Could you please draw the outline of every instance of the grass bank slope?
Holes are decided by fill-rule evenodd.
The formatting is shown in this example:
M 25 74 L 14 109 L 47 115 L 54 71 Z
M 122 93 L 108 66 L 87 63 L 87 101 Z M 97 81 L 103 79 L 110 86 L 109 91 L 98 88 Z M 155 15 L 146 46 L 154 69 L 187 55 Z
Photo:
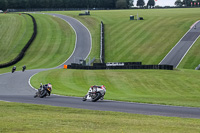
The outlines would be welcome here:
M 26 64 L 29 69 L 38 68 L 51 68 L 59 65 L 63 63 L 72 54 L 75 44 L 75 34 L 73 30 L 65 21 L 55 17 L 47 15 L 41 14 L 33 14 L 36 20 L 38 27 L 38 33 L 33 43 L 26 53 L 25 57 L 24 58 L 20 63 L 19 61 L 19 65 Z
M 35 18 L 37 23 L 37 27 L 38 33 L 35 40 L 33 42 L 26 53 L 25 56 L 19 63 L 15 64 L 17 66 L 17 70 L 21 70 L 22 65 L 27 65 L 27 69 L 46 68 L 50 68 L 55 67 L 63 63 L 72 53 L 74 49 L 75 45 L 75 34 L 73 30 L 65 21 L 58 18 L 47 15 L 41 14 L 32 14 Z M 7 72 L 11 70 L 11 67 L 9 67 L 4 69 L 0 69 L 0 73 Z M 7 32 L 12 32 L 12 29 L 8 29 Z M 9 52 L 12 52 L 12 49 L 8 49 Z M 5 21 L 2 25 L 6 25 Z M 21 50 L 17 45 L 16 47 Z M 5 44 L 1 44 L 5 46 L 6 48 Z
M 199 132 L 200 128 L 200 120 L 198 119 L 175 118 L 171 117 L 149 116 L 132 114 L 103 111 L 93 111 L 77 109 L 58 107 L 39 105 L 35 105 L 15 103 L 10 103 L 0 102 L 0 113 L 1 111 L 0 118 L 0 132 L 36 132 L 40 133 L 59 132 L 79 132 L 83 133 L 88 132 L 107 133 L 119 133 L 126 132 L 124 133 L 139 132 L 147 133 L 164 132 L 170 132 L 177 133 L 190 132 L 194 133 Z
M 31 38 L 33 31 L 33 23 L 31 17 L 30 17 L 27 15 L 21 14 L 23 15 L 15 14 L 0 14 L 0 30 L 1 28 L 0 35 L 0 64 L 6 63 L 14 59 L 20 52 L 29 40 Z
M 111 10 L 95 11 L 91 11 L 91 16 L 77 16 L 81 11 L 65 12 L 57 12 L 67 15 L 69 15 L 78 19 L 86 25 L 90 30 L 95 41 L 93 41 L 93 46 L 96 47 L 92 52 L 94 56 L 99 56 L 99 34 L 100 21 L 103 21 L 105 24 L 105 56 L 106 62 L 126 62 L 140 61 L 144 64 L 158 64 L 176 44 L 189 29 L 192 24 L 199 20 L 199 13 L 200 9 L 158 9 L 128 10 Z M 183 64 L 180 64 L 180 68 L 187 68 L 191 69 L 195 68 L 200 61 L 199 55 L 199 51 L 198 42 L 194 46 L 195 48 L 187 55 L 185 60 Z M 145 19 L 142 21 L 130 21 L 129 19 L 130 15 L 137 15 L 138 12 L 139 16 Z
M 199 76 L 200 72 L 191 70 L 168 71 L 158 70 L 97 70 L 93 71 L 85 70 L 67 70 L 61 69 L 59 70 L 54 70 L 42 72 L 36 75 L 32 78 L 31 83 L 35 88 L 38 88 L 40 83 L 46 83 L 51 82 L 53 85 L 53 93 L 62 95 L 83 97 L 86 94 L 90 86 L 95 85 L 105 85 L 107 89 L 105 99 L 125 101 L 145 103 L 161 104 L 172 105 L 187 106 L 200 107 L 200 80 Z

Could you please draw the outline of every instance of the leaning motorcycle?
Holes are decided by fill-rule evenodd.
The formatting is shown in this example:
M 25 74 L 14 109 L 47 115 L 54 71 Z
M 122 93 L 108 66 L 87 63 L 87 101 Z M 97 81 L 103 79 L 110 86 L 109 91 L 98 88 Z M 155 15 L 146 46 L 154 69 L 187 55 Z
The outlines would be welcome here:
M 99 86 L 95 85 L 96 86 L 91 86 L 87 94 L 83 97 L 83 101 L 90 100 L 93 102 L 95 102 L 99 100 L 99 99 L 103 100 L 106 92 L 106 87 L 103 85 Z
M 36 93 L 34 97 L 34 98 L 38 97 L 43 98 L 47 96 L 50 96 L 52 90 L 52 86 L 48 84 L 44 85 L 43 86 L 41 82 L 40 87 Z

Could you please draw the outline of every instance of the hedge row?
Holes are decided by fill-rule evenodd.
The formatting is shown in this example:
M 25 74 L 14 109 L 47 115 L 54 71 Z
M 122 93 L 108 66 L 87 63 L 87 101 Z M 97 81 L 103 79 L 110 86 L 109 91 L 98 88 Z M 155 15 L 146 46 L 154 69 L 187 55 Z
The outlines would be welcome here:
M 3 68 L 11 66 L 17 63 L 18 62 L 24 57 L 25 53 L 34 40 L 37 34 L 37 26 L 35 18 L 31 15 L 26 13 L 22 13 L 28 15 L 32 18 L 32 19 L 34 27 L 34 30 L 32 35 L 30 39 L 21 51 L 17 56 L 17 57 L 12 60 L 9 62 L 2 64 L 0 64 L 0 68 Z

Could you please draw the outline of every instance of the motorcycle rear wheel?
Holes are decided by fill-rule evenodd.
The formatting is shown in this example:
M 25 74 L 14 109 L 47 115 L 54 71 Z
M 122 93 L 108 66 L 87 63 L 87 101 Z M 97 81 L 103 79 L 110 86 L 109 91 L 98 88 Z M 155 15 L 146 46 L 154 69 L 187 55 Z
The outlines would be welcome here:
M 45 90 L 44 89 L 41 93 L 41 94 L 40 98 L 44 98 L 47 94 L 47 91 Z
M 95 102 L 101 98 L 101 94 L 100 93 L 96 93 L 96 97 L 92 99 L 92 102 Z

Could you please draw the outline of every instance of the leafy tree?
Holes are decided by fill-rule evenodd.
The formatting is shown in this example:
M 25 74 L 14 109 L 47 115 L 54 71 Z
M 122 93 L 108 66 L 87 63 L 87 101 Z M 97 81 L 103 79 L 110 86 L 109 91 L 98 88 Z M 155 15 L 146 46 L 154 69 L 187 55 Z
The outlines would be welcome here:
M 0 10 L 6 10 L 7 8 L 7 3 L 6 5 L 7 1 L 8 0 L 0 0 Z
M 5 9 L 10 8 L 10 9 L 27 8 L 107 8 L 112 9 L 116 8 L 116 6 L 117 4 L 119 8 L 128 8 L 132 6 L 133 4 L 133 0 L 0 0 L 0 7 L 1 9 Z M 118 3 L 118 4 L 115 3 L 119 2 Z
M 144 0 L 138 0 L 137 2 L 137 6 L 141 7 L 139 8 L 144 7 L 145 3 Z
M 155 6 L 155 1 L 153 0 L 149 0 L 147 4 L 148 5 L 146 6 L 151 8 Z
M 187 6 L 191 6 L 191 4 L 192 0 L 183 0 L 183 5 Z
M 37 8 L 38 6 L 37 5 L 37 1 L 35 0 L 29 0 L 30 8 Z
M 127 1 L 125 0 L 117 0 L 116 4 L 116 8 L 121 9 L 126 9 L 128 5 L 127 6 Z
M 175 3 L 176 6 L 181 7 L 183 6 L 183 2 L 180 0 L 176 0 Z
M 135 5 L 133 5 L 134 1 L 135 0 L 125 0 L 127 1 L 127 5 L 129 9 L 130 8 L 133 6 Z
M 111 8 L 112 9 L 116 7 L 116 0 L 102 0 L 104 1 L 104 5 L 103 8 Z
M 38 1 L 37 5 L 41 8 L 49 8 L 50 6 L 50 1 L 48 0 L 42 0 Z

